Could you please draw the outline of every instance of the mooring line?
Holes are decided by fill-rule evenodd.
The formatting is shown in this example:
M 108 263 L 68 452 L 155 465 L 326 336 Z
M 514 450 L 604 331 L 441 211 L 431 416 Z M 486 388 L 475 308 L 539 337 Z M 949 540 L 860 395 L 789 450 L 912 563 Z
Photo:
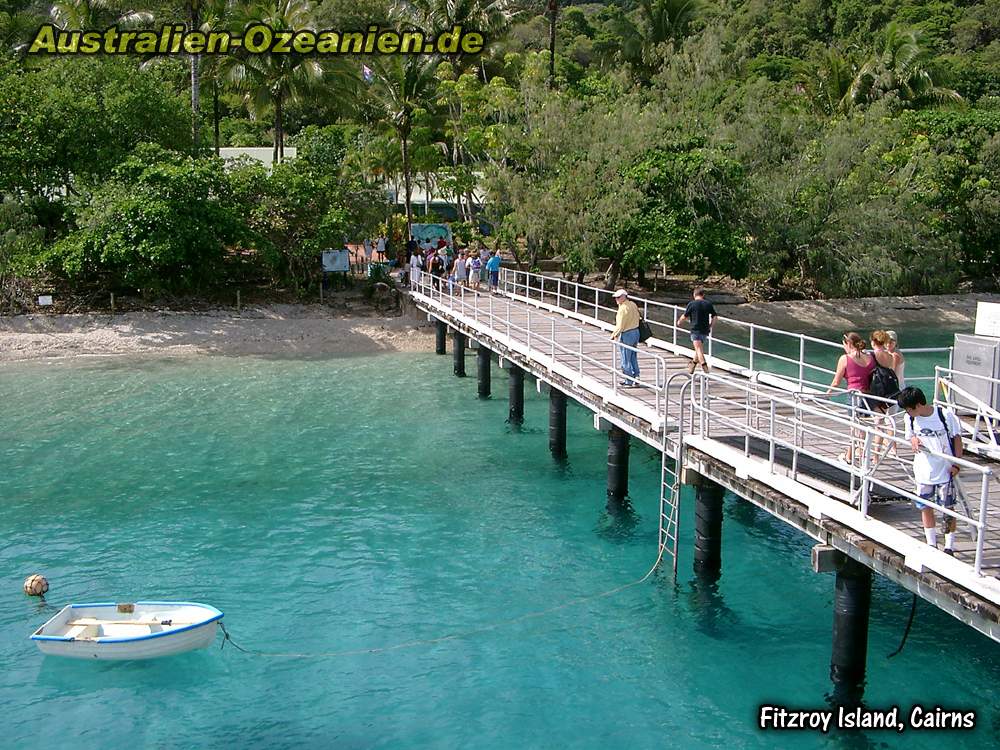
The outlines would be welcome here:
M 460 639 L 491 631 L 501 627 L 536 618 L 590 601 L 610 596 L 645 582 L 655 571 L 660 564 L 663 554 L 662 546 L 658 557 L 647 573 L 641 578 L 606 591 L 573 599 L 555 606 L 485 625 L 469 630 L 428 639 L 416 639 L 395 644 L 390 646 L 327 652 L 280 652 L 264 651 L 242 647 L 233 640 L 223 623 L 219 621 L 224 637 L 221 648 L 228 642 L 245 654 L 278 658 L 313 658 L 320 657 L 329 658 L 369 654 L 377 654 Z

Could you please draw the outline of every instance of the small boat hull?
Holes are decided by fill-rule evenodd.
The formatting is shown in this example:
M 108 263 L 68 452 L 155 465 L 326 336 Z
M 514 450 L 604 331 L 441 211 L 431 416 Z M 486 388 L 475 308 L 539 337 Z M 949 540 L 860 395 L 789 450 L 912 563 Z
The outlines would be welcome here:
M 82 659 L 135 660 L 158 658 L 207 647 L 214 642 L 223 613 L 210 605 L 184 602 L 138 602 L 127 605 L 105 603 L 68 605 L 32 634 L 31 638 L 43 654 Z

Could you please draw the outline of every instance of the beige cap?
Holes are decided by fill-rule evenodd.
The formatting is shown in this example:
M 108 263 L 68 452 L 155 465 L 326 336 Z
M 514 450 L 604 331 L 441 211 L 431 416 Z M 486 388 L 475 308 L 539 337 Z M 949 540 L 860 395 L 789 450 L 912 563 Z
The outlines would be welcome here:
M 618 298 L 627 296 L 627 292 L 624 288 L 619 288 L 613 293 L 613 297 L 617 299 Z
M 886 330 L 885 332 L 889 339 L 893 340 L 894 341 L 898 341 L 897 333 L 893 330 Z

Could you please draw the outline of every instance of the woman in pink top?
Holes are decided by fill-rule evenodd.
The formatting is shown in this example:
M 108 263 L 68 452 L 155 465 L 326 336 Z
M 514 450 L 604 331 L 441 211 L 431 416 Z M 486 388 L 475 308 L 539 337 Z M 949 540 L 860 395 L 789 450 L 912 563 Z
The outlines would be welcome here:
M 868 392 L 876 365 L 876 356 L 865 352 L 865 340 L 855 332 L 847 332 L 843 338 L 844 353 L 840 356 L 836 372 L 826 395 L 832 394 L 846 376 L 848 389 L 852 392 L 852 405 L 871 411 L 878 411 L 882 406 L 881 402 L 875 401 L 869 404 L 861 395 Z M 847 463 L 852 463 L 852 444 L 847 449 L 839 458 Z

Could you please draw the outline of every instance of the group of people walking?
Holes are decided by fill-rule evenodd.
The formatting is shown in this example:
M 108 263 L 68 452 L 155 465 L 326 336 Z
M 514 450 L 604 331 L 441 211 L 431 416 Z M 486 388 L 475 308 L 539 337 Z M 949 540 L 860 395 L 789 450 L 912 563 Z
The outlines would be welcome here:
M 444 249 L 430 250 L 425 255 L 417 251 L 412 253 L 410 260 L 410 275 L 415 282 L 419 282 L 421 274 L 425 272 L 438 279 L 447 280 L 449 293 L 454 293 L 455 286 L 462 286 L 478 291 L 482 283 L 488 283 L 491 292 L 497 292 L 499 284 L 499 274 L 502 263 L 502 256 L 499 250 L 489 251 L 485 247 L 478 250 L 460 250 L 452 260 Z
M 961 467 L 949 457 L 962 458 L 961 425 L 953 410 L 927 403 L 926 394 L 919 388 L 906 385 L 905 374 L 906 359 L 899 349 L 898 335 L 894 330 L 873 330 L 867 341 L 855 331 L 843 335 L 843 351 L 826 395 L 831 395 L 846 379 L 855 415 L 862 424 L 865 420 L 880 429 L 873 441 L 874 456 L 882 456 L 895 451 L 895 443 L 890 437 L 893 415 L 904 412 L 905 438 L 914 451 L 913 468 L 916 496 L 921 499 L 913 503 L 920 512 L 926 540 L 929 545 L 937 547 L 937 532 L 934 505 L 948 510 L 955 506 L 957 489 L 955 479 Z M 613 293 L 618 308 L 611 339 L 619 342 L 620 365 L 623 378 L 618 384 L 623 388 L 640 388 L 637 346 L 641 339 L 642 316 L 624 288 Z M 718 315 L 712 303 L 706 300 L 703 288 L 697 287 L 678 324 L 690 321 L 690 337 L 694 354 L 687 371 L 693 374 L 699 365 L 707 373 L 710 369 L 705 357 L 705 345 L 711 336 Z M 944 517 L 944 553 L 955 555 L 956 517 L 946 513 Z M 856 436 L 852 435 L 847 449 L 838 458 L 843 463 L 852 464 Z
M 929 545 L 936 547 L 938 534 L 933 503 L 945 509 L 955 508 L 957 490 L 956 479 L 961 467 L 948 457 L 961 458 L 963 450 L 960 422 L 953 410 L 928 403 L 926 395 L 919 387 L 905 386 L 905 358 L 898 348 L 898 336 L 893 330 L 875 330 L 869 338 L 870 350 L 866 350 L 864 339 L 854 331 L 845 333 L 843 339 L 844 350 L 827 394 L 832 394 L 845 378 L 860 420 L 869 422 L 880 430 L 872 442 L 873 454 L 878 457 L 894 451 L 896 446 L 887 437 L 893 429 L 892 414 L 904 412 L 904 438 L 915 452 L 912 466 L 916 493 L 920 500 L 913 503 L 920 512 L 925 538 Z M 944 514 L 944 553 L 954 556 L 956 521 L 955 516 Z M 839 459 L 845 463 L 852 463 L 854 438 Z

